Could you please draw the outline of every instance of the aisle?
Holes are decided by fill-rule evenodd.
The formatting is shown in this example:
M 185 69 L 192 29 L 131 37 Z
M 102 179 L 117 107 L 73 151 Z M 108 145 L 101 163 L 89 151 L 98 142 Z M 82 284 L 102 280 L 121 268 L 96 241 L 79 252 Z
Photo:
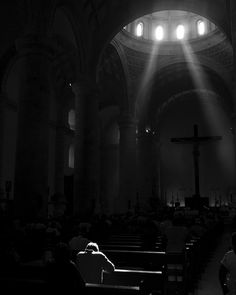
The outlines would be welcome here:
M 231 245 L 231 230 L 226 228 L 220 240 L 218 245 L 215 250 L 207 265 L 205 270 L 202 275 L 197 288 L 194 292 L 189 294 L 200 295 L 221 295 L 223 294 L 221 290 L 218 278 L 218 273 L 220 260 L 221 260 L 224 254 L 229 248 Z

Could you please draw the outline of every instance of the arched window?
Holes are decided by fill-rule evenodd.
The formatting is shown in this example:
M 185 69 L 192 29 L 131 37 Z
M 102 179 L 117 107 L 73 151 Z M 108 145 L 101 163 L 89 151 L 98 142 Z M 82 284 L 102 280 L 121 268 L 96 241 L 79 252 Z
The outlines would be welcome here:
M 159 26 L 156 27 L 155 32 L 155 36 L 156 40 L 160 41 L 161 40 L 164 38 L 164 31 L 163 27 L 159 25 Z
M 204 35 L 206 32 L 206 25 L 204 21 L 202 20 L 198 20 L 197 25 L 197 29 L 198 35 Z
M 176 36 L 178 40 L 179 38 L 179 40 L 183 39 L 185 34 L 185 30 L 184 25 L 181 24 L 177 26 L 176 31 Z
M 68 164 L 69 168 L 74 168 L 74 146 L 72 143 L 69 148 L 69 155 Z
M 75 130 L 75 112 L 73 109 L 69 111 L 68 116 L 68 123 L 71 130 Z
M 142 22 L 139 22 L 136 27 L 136 36 L 139 37 L 143 36 L 143 28 L 144 30 L 143 26 L 144 27 Z

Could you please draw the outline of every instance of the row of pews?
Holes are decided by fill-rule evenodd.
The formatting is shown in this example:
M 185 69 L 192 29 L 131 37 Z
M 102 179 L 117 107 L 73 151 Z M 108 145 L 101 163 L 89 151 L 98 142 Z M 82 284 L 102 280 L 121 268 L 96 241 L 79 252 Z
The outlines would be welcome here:
M 207 262 L 208 255 L 213 249 L 216 243 L 217 238 L 222 230 L 222 224 L 216 224 L 210 229 L 200 238 L 191 238 L 186 243 L 184 253 L 165 253 L 166 240 L 159 236 L 153 241 L 149 245 L 143 241 L 143 237 L 136 234 L 121 234 L 111 235 L 106 241 L 100 241 L 100 249 L 116 266 L 116 271 L 112 274 L 104 274 L 104 284 L 113 285 L 121 285 L 138 287 L 142 281 L 142 289 L 149 294 L 187 294 L 195 289 L 201 274 Z
M 149 244 L 142 236 L 135 234 L 121 234 L 111 235 L 108 239 L 98 242 L 100 249 L 116 266 L 116 270 L 112 273 L 104 273 L 103 284 L 86 284 L 86 295 L 96 295 L 94 294 L 108 295 L 112 294 L 116 295 L 158 295 L 181 294 L 186 295 L 193 290 L 204 267 L 209 253 L 212 249 L 221 231 L 221 225 L 215 224 L 205 235 L 200 238 L 190 239 L 186 244 L 185 253 L 166 253 L 165 249 L 166 241 L 160 236 L 154 238 Z M 14 291 L 20 292 L 21 290 L 25 294 L 41 294 L 45 292 L 46 285 L 43 279 L 43 266 L 31 264 L 33 265 L 21 265 L 14 275 L 0 274 L 0 283 L 3 289 L 7 289 L 11 295 Z
M 140 286 L 146 294 L 167 294 L 167 253 L 164 251 L 165 243 L 161 237 L 156 237 L 155 241 L 150 244 L 144 242 L 144 238 L 141 236 L 133 234 L 118 234 L 116 235 L 112 235 L 105 241 L 100 242 L 100 250 L 115 264 L 116 268 L 115 272 L 111 274 L 104 274 L 104 283 L 109 284 L 131 286 Z

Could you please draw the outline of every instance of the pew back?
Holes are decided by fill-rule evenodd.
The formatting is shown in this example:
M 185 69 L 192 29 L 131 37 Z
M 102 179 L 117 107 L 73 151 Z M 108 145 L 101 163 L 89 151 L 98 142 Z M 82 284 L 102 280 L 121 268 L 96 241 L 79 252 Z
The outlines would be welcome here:
M 146 291 L 151 291 L 159 294 L 163 294 L 164 292 L 165 285 L 164 278 L 162 271 L 157 271 L 137 270 L 121 269 L 117 269 L 112 273 L 104 273 L 104 284 L 113 285 L 137 286 L 145 286 Z
M 103 250 L 104 254 L 114 263 L 116 267 L 121 268 L 132 268 L 148 270 L 159 270 L 164 271 L 166 267 L 166 257 L 165 252 L 152 251 L 148 251 L 118 250 Z
M 145 293 L 143 292 L 141 292 L 140 288 L 137 286 L 124 286 L 100 284 L 93 284 L 87 283 L 86 286 L 86 295 L 130 295 L 138 295 L 140 294 L 145 295 Z

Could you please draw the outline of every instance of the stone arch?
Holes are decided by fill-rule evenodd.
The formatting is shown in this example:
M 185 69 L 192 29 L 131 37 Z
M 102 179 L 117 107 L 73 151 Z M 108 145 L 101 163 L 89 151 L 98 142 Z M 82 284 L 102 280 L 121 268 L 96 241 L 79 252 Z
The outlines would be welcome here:
M 226 115 L 229 121 L 232 115 L 232 108 L 225 102 L 224 97 L 221 97 L 220 95 L 213 91 L 206 89 L 190 89 L 185 91 L 184 91 L 172 96 L 159 108 L 158 109 L 156 113 L 156 118 L 155 123 L 153 120 L 152 126 L 155 126 L 154 129 L 158 129 L 159 121 L 160 123 L 162 119 L 165 115 L 166 111 L 168 111 L 168 108 L 179 101 L 186 99 L 191 100 L 188 98 L 195 99 L 201 98 L 202 103 L 206 103 L 208 102 L 214 104 L 218 104 L 219 106 L 223 111 Z
M 215 68 L 209 68 L 207 63 L 202 62 L 195 65 L 195 70 L 205 77 L 208 83 L 201 85 L 202 84 L 197 85 L 193 79 L 187 63 L 182 61 L 183 62 L 176 62 L 172 63 L 165 67 L 157 71 L 150 82 L 148 89 L 150 89 L 150 99 L 148 103 L 147 112 L 147 117 L 151 120 L 156 116 L 157 110 L 168 104 L 169 99 L 175 97 L 179 97 L 178 94 L 192 89 L 198 90 L 203 89 L 207 89 L 216 93 L 218 97 L 222 99 L 220 103 L 228 114 L 232 108 L 233 102 L 229 86 L 229 81 L 223 78 L 219 69 Z M 173 79 L 169 76 L 170 71 L 175 74 L 172 75 Z
M 190 137 L 193 133 L 193 122 L 199 125 L 199 136 L 218 135 L 222 135 L 222 140 L 217 144 L 202 146 L 200 159 L 202 167 L 200 171 L 201 193 L 206 194 L 210 185 L 214 178 L 224 187 L 233 183 L 234 167 L 232 160 L 234 156 L 233 139 L 230 129 L 230 117 L 219 104 L 219 99 L 217 92 L 212 92 L 206 89 L 190 89 L 178 94 L 174 97 L 170 98 L 163 109 L 163 114 L 158 114 L 160 121 L 154 123 L 156 133 L 160 135 L 162 146 L 162 160 L 163 182 L 169 190 L 178 191 L 179 186 L 187 188 L 186 184 L 192 182 L 185 181 L 192 174 L 192 160 L 191 155 L 192 147 L 188 147 L 181 145 L 173 145 L 170 141 L 170 137 Z M 173 174 L 173 178 L 171 182 L 168 181 L 167 171 Z M 217 166 L 216 173 L 212 167 Z M 182 179 L 181 175 L 185 175 Z M 175 167 L 173 170 L 171 167 Z

